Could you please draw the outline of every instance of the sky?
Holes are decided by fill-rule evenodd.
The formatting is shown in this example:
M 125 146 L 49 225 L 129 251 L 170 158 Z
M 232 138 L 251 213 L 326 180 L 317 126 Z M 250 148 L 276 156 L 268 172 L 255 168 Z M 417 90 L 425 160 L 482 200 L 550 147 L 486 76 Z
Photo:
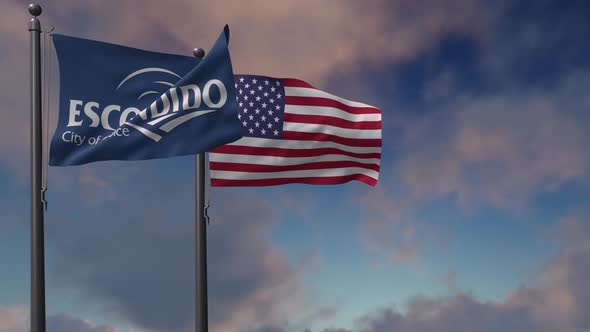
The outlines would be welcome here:
M 230 50 L 235 73 L 299 78 L 333 94 L 381 108 L 383 117 L 383 153 L 379 182 L 374 188 L 358 182 L 332 186 L 290 185 L 262 188 L 212 188 L 208 238 L 210 331 L 217 332 L 590 332 L 590 289 L 590 208 L 590 132 L 590 47 L 588 41 L 590 6 L 586 1 L 383 0 L 181 1 L 54 0 L 41 2 L 44 11 L 40 19 L 63 34 L 162 52 L 190 55 L 194 47 L 209 48 L 227 23 L 231 30 Z M 49 332 L 186 332 L 194 329 L 194 158 L 177 158 L 130 162 L 97 162 L 79 167 L 49 167 L 46 220 L 47 326 Z M 27 332 L 29 323 L 29 66 L 28 1 L 5 0 L 0 3 L 0 184 L 0 332 Z M 54 54 L 49 128 L 55 128 L 59 75 Z

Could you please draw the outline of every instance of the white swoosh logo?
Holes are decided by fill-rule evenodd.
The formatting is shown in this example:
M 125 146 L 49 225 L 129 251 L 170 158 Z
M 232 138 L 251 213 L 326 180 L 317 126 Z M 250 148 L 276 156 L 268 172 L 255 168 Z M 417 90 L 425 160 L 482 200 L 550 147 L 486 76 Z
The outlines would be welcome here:
M 169 70 L 161 68 L 145 68 L 136 71 L 130 74 L 124 79 L 121 82 L 118 86 L 116 90 L 117 90 L 128 80 L 135 76 L 148 72 L 161 72 L 173 75 L 179 78 L 181 78 L 179 75 Z

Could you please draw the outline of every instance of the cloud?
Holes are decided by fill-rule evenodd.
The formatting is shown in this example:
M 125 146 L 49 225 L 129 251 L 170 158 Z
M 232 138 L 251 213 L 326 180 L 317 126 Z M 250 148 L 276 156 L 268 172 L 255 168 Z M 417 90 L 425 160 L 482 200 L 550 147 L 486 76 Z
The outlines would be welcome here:
M 365 249 L 374 254 L 377 259 L 377 264 L 414 264 L 419 262 L 420 254 L 427 244 L 432 248 L 443 249 L 446 243 L 443 235 L 435 231 L 434 227 L 426 220 L 419 217 L 416 213 L 419 208 L 419 203 L 399 189 L 392 189 L 387 186 L 382 178 L 381 183 L 374 188 L 361 195 L 361 206 L 364 210 L 363 220 L 358 227 L 358 236 Z
M 27 328 L 27 315 L 27 309 L 23 307 L 0 307 L 0 332 L 26 332 Z
M 48 316 L 46 326 L 48 332 L 118 332 L 114 327 L 105 325 L 97 326 L 89 321 L 66 314 Z M 28 332 L 29 330 L 28 310 L 23 307 L 0 307 L 0 332 Z
M 52 316 L 47 319 L 47 328 L 48 332 L 53 332 L 51 331 L 60 332 L 117 332 L 117 330 L 113 327 L 105 325 L 97 326 L 89 321 L 87 320 L 77 318 L 66 314 L 61 314 L 63 315 Z
M 84 299 L 113 319 L 121 319 L 144 329 L 158 331 L 186 331 L 192 328 L 194 316 L 194 256 L 193 185 L 181 177 L 171 175 L 158 177 L 147 183 L 135 183 L 132 189 L 120 189 L 130 184 L 126 181 L 113 185 L 120 199 L 105 201 L 89 208 L 90 213 L 82 218 L 74 211 L 59 208 L 58 215 L 47 216 L 54 221 L 47 226 L 47 243 L 55 259 L 49 269 L 58 284 L 76 288 Z M 281 251 L 270 242 L 270 231 L 278 219 L 278 209 L 255 195 L 226 194 L 213 197 L 212 224 L 208 227 L 209 317 L 212 331 L 221 332 L 288 324 L 315 309 L 301 288 L 300 283 L 310 261 L 295 265 L 289 262 Z M 144 169 L 134 176 L 141 178 L 154 170 Z M 95 176 L 99 178 L 110 171 L 97 168 Z M 104 211 L 109 211 L 106 218 Z
M 590 246 L 586 240 L 590 232 L 588 220 L 577 217 L 565 218 L 556 232 L 565 243 L 561 253 L 547 261 L 539 275 L 508 294 L 503 301 L 482 301 L 472 294 L 459 291 L 445 297 L 416 296 L 408 301 L 403 310 L 394 307 L 384 308 L 361 317 L 351 331 L 366 332 L 387 332 L 391 331 L 410 332 L 550 332 L 558 331 L 567 332 L 584 332 L 590 330 L 590 319 L 587 314 L 590 310 L 590 290 L 587 286 L 587 282 L 590 278 Z M 349 330 L 327 329 L 322 332 L 345 331 Z
M 187 52 L 200 41 L 213 41 L 223 25 L 229 23 L 233 30 L 231 42 L 235 68 L 239 71 L 256 72 L 282 76 L 294 75 L 313 80 L 320 80 L 334 70 L 349 67 L 360 60 L 375 62 L 406 59 L 429 47 L 443 34 L 455 31 L 470 33 L 481 30 L 486 13 L 478 2 L 459 0 L 448 1 L 443 5 L 437 1 L 425 0 L 415 3 L 401 0 L 395 1 L 378 1 L 361 5 L 347 1 L 330 0 L 320 3 L 311 0 L 289 1 L 273 4 L 260 0 L 244 3 L 237 0 L 225 0 L 214 2 L 174 2 L 167 7 L 167 15 L 162 15 L 160 2 L 146 0 L 140 9 L 131 0 L 106 5 L 101 1 L 88 1 L 83 4 L 72 2 L 64 3 L 58 8 L 51 8 L 63 30 L 75 31 L 79 22 L 62 20 L 65 16 L 84 10 L 94 13 L 82 32 L 100 32 L 102 38 L 153 46 L 150 36 L 153 31 L 157 37 L 163 32 L 187 46 Z M 170 17 L 175 17 L 176 22 L 186 22 L 182 25 L 170 23 Z M 103 17 L 109 17 L 109 25 L 103 25 Z
M 590 140 L 590 136 L 583 127 L 590 99 L 578 88 L 590 82 L 590 73 L 565 75 L 555 87 L 530 91 L 526 89 L 489 96 L 475 97 L 471 96 L 459 97 L 447 104 L 439 106 L 439 111 L 413 125 L 414 133 L 404 144 L 405 153 L 394 172 L 399 172 L 400 179 L 415 199 L 433 199 L 454 195 L 461 206 L 485 205 L 503 208 L 517 208 L 523 206 L 534 193 L 554 190 L 565 184 L 587 176 L 590 159 L 585 147 Z M 577 98 L 573 104 L 570 98 Z
M 590 155 L 587 150 L 590 135 L 583 125 L 589 121 L 590 99 L 584 89 L 590 82 L 590 73 L 583 71 L 566 73 L 559 81 L 548 87 L 519 88 L 515 90 L 479 95 L 464 93 L 453 88 L 450 95 L 429 105 L 432 110 L 420 116 L 406 115 L 400 123 L 401 138 L 387 149 L 395 154 L 395 162 L 382 168 L 380 185 L 363 195 L 363 206 L 366 210 L 366 220 L 360 225 L 359 236 L 368 249 L 385 256 L 385 261 L 414 262 L 424 248 L 424 244 L 441 243 L 447 241 L 434 234 L 433 226 L 418 217 L 422 207 L 431 202 L 450 200 L 462 212 L 472 212 L 484 206 L 519 213 L 528 209 L 531 198 L 540 193 L 553 192 L 574 183 L 587 181 L 590 168 Z

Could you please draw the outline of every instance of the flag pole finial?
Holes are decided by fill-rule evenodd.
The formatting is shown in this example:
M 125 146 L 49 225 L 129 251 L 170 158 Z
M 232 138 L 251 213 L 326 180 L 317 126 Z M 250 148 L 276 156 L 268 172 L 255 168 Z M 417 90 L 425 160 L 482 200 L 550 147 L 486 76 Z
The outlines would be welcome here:
M 28 6 L 28 10 L 31 15 L 36 17 L 41 15 L 42 11 L 42 7 L 38 4 L 31 4 Z
M 197 58 L 202 59 L 205 55 L 205 51 L 201 48 L 195 48 L 193 51 L 193 55 Z

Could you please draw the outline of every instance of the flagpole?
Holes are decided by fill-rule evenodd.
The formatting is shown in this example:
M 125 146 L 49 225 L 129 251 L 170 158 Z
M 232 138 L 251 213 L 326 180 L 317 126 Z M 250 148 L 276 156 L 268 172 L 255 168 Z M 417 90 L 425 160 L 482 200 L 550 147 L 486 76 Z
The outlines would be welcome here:
M 206 166 L 205 153 L 200 153 L 195 156 L 195 290 L 196 299 L 195 332 L 208 332 L 208 297 L 207 274 L 207 255 L 205 205 L 205 186 L 207 180 L 205 170 Z M 203 58 L 205 54 L 204 50 L 197 48 L 192 53 L 197 58 Z
M 44 216 L 42 198 L 42 121 L 41 104 L 42 100 L 41 81 L 41 51 L 40 44 L 41 24 L 37 18 L 42 12 L 41 6 L 37 4 L 30 4 L 28 10 L 33 17 L 29 23 L 31 55 L 30 69 L 31 73 L 31 90 L 30 101 L 31 105 L 30 150 L 30 177 L 31 201 L 30 205 L 31 219 L 30 232 L 31 248 L 31 295 L 30 310 L 31 332 L 45 332 L 45 284 L 44 261 Z

